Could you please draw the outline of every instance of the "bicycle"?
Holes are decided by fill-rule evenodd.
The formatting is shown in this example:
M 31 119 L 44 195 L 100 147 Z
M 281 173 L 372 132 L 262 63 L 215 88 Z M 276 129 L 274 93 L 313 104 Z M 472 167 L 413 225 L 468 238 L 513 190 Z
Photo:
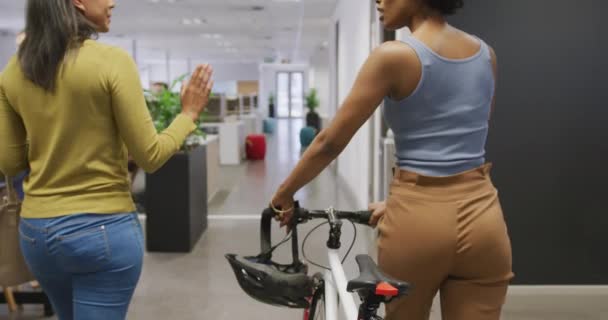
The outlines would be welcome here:
M 304 320 L 314 320 L 319 319 L 338 320 L 338 306 L 340 306 L 347 320 L 370 320 L 383 319 L 377 314 L 382 303 L 388 303 L 407 294 L 411 288 L 410 284 L 388 277 L 381 272 L 370 256 L 361 254 L 356 257 L 361 276 L 347 282 L 343 264 L 350 253 L 356 240 L 356 227 L 353 241 L 344 258 L 340 259 L 338 250 L 341 248 L 342 220 L 347 220 L 354 224 L 368 225 L 372 213 L 368 211 L 338 211 L 332 208 L 325 210 L 306 210 L 296 205 L 291 223 L 291 232 L 278 245 L 270 246 L 270 225 L 274 213 L 269 208 L 263 212 L 261 222 L 261 242 L 262 254 L 250 257 L 240 257 L 234 254 L 226 255 L 242 289 L 256 300 L 273 305 L 304 309 Z M 329 224 L 329 237 L 327 243 L 329 268 L 314 263 L 306 257 L 304 246 L 309 236 L 320 227 Z M 302 252 L 306 260 L 314 265 L 327 269 L 324 273 L 316 273 L 312 277 L 308 276 L 308 266 L 299 260 L 298 225 L 316 219 L 327 220 L 314 228 L 308 233 L 302 244 Z M 292 250 L 293 262 L 289 265 L 282 265 L 272 262 L 272 251 L 292 239 Z M 358 307 L 352 293 L 357 293 L 361 301 Z

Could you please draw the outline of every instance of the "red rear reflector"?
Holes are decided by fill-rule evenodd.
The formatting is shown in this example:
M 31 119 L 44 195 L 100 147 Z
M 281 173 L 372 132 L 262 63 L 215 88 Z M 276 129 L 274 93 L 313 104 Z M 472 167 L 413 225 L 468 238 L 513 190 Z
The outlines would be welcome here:
M 376 295 L 381 296 L 390 297 L 394 297 L 398 295 L 398 289 L 394 287 L 388 283 L 384 282 L 377 284 L 376 291 Z

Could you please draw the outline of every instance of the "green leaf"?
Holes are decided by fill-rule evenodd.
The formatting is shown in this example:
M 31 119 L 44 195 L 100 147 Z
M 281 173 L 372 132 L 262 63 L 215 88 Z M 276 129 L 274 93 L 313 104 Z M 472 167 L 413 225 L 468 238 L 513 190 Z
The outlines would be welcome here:
M 306 105 L 310 112 L 315 112 L 315 110 L 319 105 L 319 100 L 317 96 L 317 92 L 315 88 L 312 88 L 306 97 Z
M 189 74 L 184 74 L 173 81 L 169 89 L 163 89 L 157 93 L 153 93 L 149 90 L 145 90 L 144 93 L 145 100 L 153 120 L 154 125 L 157 131 L 160 132 L 164 131 L 181 112 L 182 110 L 180 93 L 172 92 L 176 85 L 184 80 Z M 189 150 L 196 146 L 188 145 L 189 141 L 188 138 L 182 146 L 181 150 Z M 190 136 L 205 136 L 204 132 L 198 129 Z M 201 115 L 201 122 L 204 116 L 205 115 Z
M 170 87 L 171 92 L 177 84 L 182 82 L 185 78 L 189 76 L 189 73 L 185 73 L 180 76 L 173 81 Z

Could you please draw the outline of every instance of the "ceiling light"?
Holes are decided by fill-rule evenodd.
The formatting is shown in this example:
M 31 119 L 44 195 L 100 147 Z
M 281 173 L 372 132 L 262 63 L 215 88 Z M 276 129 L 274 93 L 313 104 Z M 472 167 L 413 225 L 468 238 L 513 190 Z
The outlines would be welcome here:
M 202 20 L 198 18 L 194 18 L 196 19 L 193 19 L 194 24 L 198 24 L 198 25 L 202 24 Z
M 182 24 L 186 25 L 190 25 L 192 24 L 192 20 L 187 18 L 183 18 L 182 20 Z
M 215 39 L 219 39 L 223 37 L 219 34 L 213 34 L 213 38 Z

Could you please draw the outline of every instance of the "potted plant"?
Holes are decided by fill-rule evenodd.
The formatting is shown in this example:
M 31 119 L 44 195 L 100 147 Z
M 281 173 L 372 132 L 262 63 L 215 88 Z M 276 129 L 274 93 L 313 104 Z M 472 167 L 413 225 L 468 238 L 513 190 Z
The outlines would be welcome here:
M 160 86 L 160 89 L 154 92 L 149 90 L 145 90 L 144 93 L 147 105 L 152 117 L 155 126 L 158 132 L 163 132 L 182 111 L 180 94 L 175 91 L 175 86 L 183 81 L 189 74 L 184 74 L 173 81 L 170 87 L 164 86 Z M 200 130 L 198 127 L 186 140 L 182 148 L 183 151 L 189 150 L 194 148 L 200 144 L 201 137 L 205 138 L 205 133 Z M 203 122 L 205 113 L 203 113 L 198 121 Z
M 306 116 L 306 126 L 314 128 L 318 133 L 321 128 L 321 120 L 319 115 L 316 111 L 319 105 L 319 100 L 317 96 L 317 92 L 315 88 L 311 89 L 306 97 L 306 106 L 309 111 Z
M 180 151 L 170 158 L 164 166 L 154 173 L 146 175 L 145 207 L 147 216 L 146 223 L 146 242 L 148 251 L 165 252 L 190 252 L 207 227 L 207 183 L 206 160 L 206 147 L 202 140 L 204 133 L 197 129 L 192 135 L 187 138 Z M 182 110 L 180 94 L 174 91 L 175 85 L 181 81 L 188 75 L 184 75 L 175 80 L 170 87 L 163 86 L 160 90 L 153 92 L 145 91 L 146 100 L 156 128 L 160 132 L 166 129 Z

